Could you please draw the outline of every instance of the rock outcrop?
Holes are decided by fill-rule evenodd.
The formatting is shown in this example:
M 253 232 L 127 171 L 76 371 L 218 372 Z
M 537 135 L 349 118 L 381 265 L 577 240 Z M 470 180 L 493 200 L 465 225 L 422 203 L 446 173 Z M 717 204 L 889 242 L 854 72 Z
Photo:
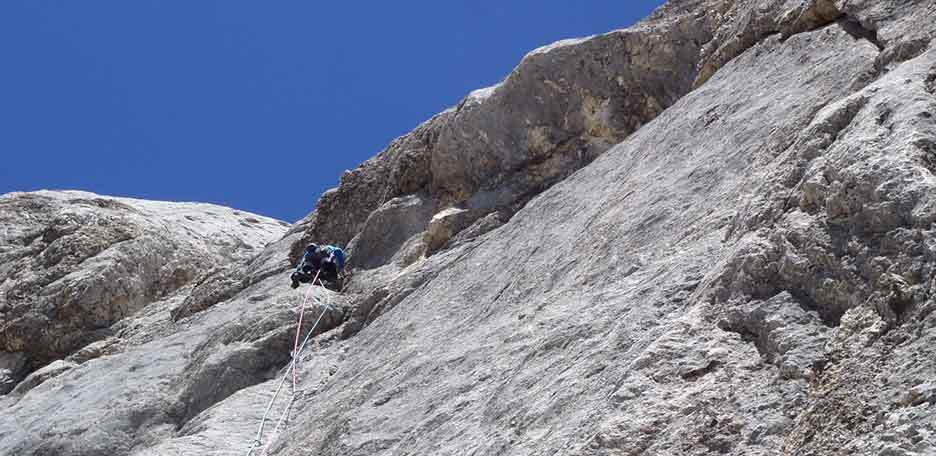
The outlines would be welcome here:
M 73 196 L 13 195 L 0 200 L 0 228 L 6 229 L 0 287 L 4 297 L 0 379 L 13 391 L 0 397 L 0 455 L 127 455 L 240 454 L 338 454 L 803 455 L 924 455 L 936 453 L 936 310 L 933 224 L 936 220 L 936 6 L 930 1 L 674 0 L 633 28 L 551 46 L 532 52 L 501 85 L 474 93 L 341 178 L 341 185 L 323 196 L 313 214 L 289 228 L 219 219 L 216 230 L 254 247 L 233 250 L 185 236 L 187 224 L 172 222 L 155 243 L 174 242 L 141 266 L 125 264 L 128 256 L 152 248 L 139 239 L 157 235 L 160 216 L 137 216 L 113 203 L 72 203 Z M 349 243 L 354 270 L 343 292 L 288 287 L 288 267 L 305 241 Z M 269 402 L 290 364 L 297 330 L 312 337 L 312 347 L 298 356 L 297 383 Z M 107 221 L 98 223 L 29 221 L 73 205 Z M 296 309 L 307 317 L 297 329 Z
M 666 6 L 648 20 L 632 28 L 583 39 L 562 41 L 529 53 L 503 83 L 471 93 L 455 107 L 435 117 L 395 142 L 375 157 L 341 177 L 341 186 L 323 195 L 312 217 L 302 226 L 306 236 L 292 247 L 292 258 L 295 262 L 305 242 L 314 239 L 349 245 L 359 267 L 370 269 L 395 261 L 404 268 L 416 258 L 434 253 L 439 246 L 420 244 L 434 213 L 457 208 L 469 211 L 461 218 L 479 225 L 458 223 L 482 235 L 485 217 L 495 213 L 506 219 L 539 193 L 584 166 L 662 112 L 691 89 L 703 45 L 712 38 L 709 16 L 697 14 L 705 2 L 693 1 Z M 387 219 L 407 226 L 410 239 L 389 241 L 382 236 Z M 393 251 L 383 255 L 370 255 L 376 249 Z M 389 253 L 410 249 L 398 256 Z
M 62 358 L 93 342 L 112 336 L 115 324 L 136 313 L 153 302 L 171 298 L 213 268 L 244 263 L 287 229 L 282 222 L 206 204 L 165 203 L 106 197 L 80 192 L 38 192 L 5 195 L 0 200 L 0 350 L 7 366 L 19 365 L 19 369 L 7 368 L 12 379 L 14 369 L 20 375 Z

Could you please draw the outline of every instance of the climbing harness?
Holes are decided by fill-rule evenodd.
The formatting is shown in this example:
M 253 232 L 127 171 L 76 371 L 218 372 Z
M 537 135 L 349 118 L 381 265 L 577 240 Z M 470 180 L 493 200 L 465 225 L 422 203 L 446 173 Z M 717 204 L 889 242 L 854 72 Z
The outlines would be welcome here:
M 297 397 L 298 374 L 297 369 L 300 356 L 315 330 L 327 311 L 333 307 L 326 302 L 319 316 L 300 345 L 299 340 L 301 333 L 304 310 L 317 280 L 324 289 L 324 285 L 318 278 L 318 272 L 309 287 L 303 299 L 299 313 L 299 322 L 297 327 L 292 358 L 289 369 L 283 376 L 266 409 L 261 421 L 256 437 L 245 456 L 251 456 L 256 449 L 262 445 L 262 437 L 265 424 L 279 394 L 291 374 L 293 381 L 291 398 L 286 408 L 274 428 L 269 440 L 263 448 L 260 456 L 266 456 L 272 444 L 275 440 L 281 427 L 287 418 Z

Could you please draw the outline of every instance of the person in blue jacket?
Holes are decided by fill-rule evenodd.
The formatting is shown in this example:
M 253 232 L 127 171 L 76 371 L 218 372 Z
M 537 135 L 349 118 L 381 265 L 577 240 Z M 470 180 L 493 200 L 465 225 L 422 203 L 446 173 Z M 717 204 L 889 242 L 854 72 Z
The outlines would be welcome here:
M 345 265 L 345 253 L 341 248 L 331 245 L 318 245 L 313 243 L 306 247 L 302 258 L 295 271 L 291 274 L 292 288 L 298 288 L 300 283 L 308 283 L 312 282 L 318 272 L 318 278 L 324 283 L 328 283 L 334 285 L 338 283 L 339 275 L 343 270 Z

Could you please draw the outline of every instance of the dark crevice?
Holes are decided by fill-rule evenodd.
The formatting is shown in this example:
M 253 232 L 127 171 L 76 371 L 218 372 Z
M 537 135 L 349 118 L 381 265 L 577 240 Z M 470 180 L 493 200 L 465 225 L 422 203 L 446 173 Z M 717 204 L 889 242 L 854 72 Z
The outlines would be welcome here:
M 834 306 L 819 304 L 803 290 L 785 290 L 774 293 L 772 297 L 764 296 L 760 298 L 752 296 L 728 303 L 727 312 L 717 321 L 717 325 L 721 330 L 739 335 L 742 340 L 754 346 L 764 362 L 780 368 L 782 375 L 796 377 L 807 375 L 810 369 L 815 373 L 823 370 L 826 358 L 815 351 L 814 347 L 823 344 L 823 334 L 839 325 L 842 311 Z M 792 352 L 795 360 L 787 359 L 786 355 Z M 793 334 L 799 334 L 795 342 L 789 337 Z M 808 351 L 811 355 L 804 355 L 804 350 Z M 794 305 L 803 310 L 795 310 Z
M 711 360 L 705 367 L 698 369 L 692 370 L 688 372 L 681 374 L 681 377 L 685 380 L 693 382 L 706 375 L 715 371 L 719 367 L 721 363 L 716 360 Z
M 875 70 L 880 73 L 887 72 L 891 65 L 907 61 L 920 56 L 928 49 L 929 41 L 925 39 L 910 39 L 912 40 L 902 41 L 882 50 L 875 62 Z
M 915 141 L 913 145 L 922 151 L 921 158 L 922 163 L 926 169 L 930 171 L 931 174 L 936 175 L 936 141 L 930 138 L 922 138 Z
M 816 381 L 822 378 L 831 362 L 831 360 L 827 358 L 821 358 L 823 359 L 818 359 L 813 362 L 811 367 L 816 377 Z
M 729 62 L 742 55 L 752 48 L 776 35 L 780 35 L 780 42 L 784 43 L 790 38 L 799 34 L 813 32 L 837 23 L 848 33 L 856 39 L 864 39 L 872 44 L 882 53 L 885 49 L 885 45 L 879 38 L 876 30 L 867 27 L 861 24 L 860 20 L 844 12 L 833 13 L 822 18 L 817 23 L 800 23 L 786 26 L 782 24 L 771 24 L 766 30 L 752 31 L 730 55 L 724 56 L 717 62 L 700 62 L 705 65 L 711 64 L 715 66 L 709 75 L 702 74 L 698 75 L 692 87 L 697 88 L 702 85 Z M 881 71 L 875 71 L 876 75 Z
M 818 314 L 822 322 L 826 327 L 833 328 L 840 326 L 842 317 L 847 309 L 843 309 L 835 306 L 825 306 L 820 304 L 810 295 L 806 291 L 797 289 L 786 290 L 793 296 L 802 309 L 808 312 L 814 312 Z
M 885 47 L 883 43 L 879 40 L 878 35 L 876 30 L 870 29 L 864 26 L 856 19 L 850 16 L 843 14 L 837 21 L 847 33 L 856 39 L 865 39 L 877 47 L 879 51 L 884 51 Z
M 771 361 L 772 355 L 764 340 L 745 322 L 734 318 L 730 318 L 719 321 L 717 325 L 721 330 L 728 332 L 737 334 L 745 342 L 753 344 L 763 360 Z
M 38 231 L 28 232 L 22 235 L 18 238 L 15 238 L 11 241 L 14 243 L 18 243 L 24 247 L 31 245 L 35 240 L 43 236 L 44 232 L 45 231 L 37 230 Z

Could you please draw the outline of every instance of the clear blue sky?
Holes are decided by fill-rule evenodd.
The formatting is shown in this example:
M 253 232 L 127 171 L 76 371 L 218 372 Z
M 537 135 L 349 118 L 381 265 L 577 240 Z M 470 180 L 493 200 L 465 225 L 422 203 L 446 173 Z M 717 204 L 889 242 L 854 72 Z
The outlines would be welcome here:
M 206 0 L 3 0 L 0 4 L 0 193 L 42 189 L 80 189 L 104 194 L 169 200 L 214 202 L 294 222 L 312 210 L 320 192 L 337 184 L 341 171 L 353 168 L 435 113 L 457 103 L 469 91 L 501 81 L 529 50 L 560 39 L 600 33 L 630 25 L 661 4 L 662 0 L 598 0 L 577 2 L 550 0 L 419 0 L 358 2 Z

